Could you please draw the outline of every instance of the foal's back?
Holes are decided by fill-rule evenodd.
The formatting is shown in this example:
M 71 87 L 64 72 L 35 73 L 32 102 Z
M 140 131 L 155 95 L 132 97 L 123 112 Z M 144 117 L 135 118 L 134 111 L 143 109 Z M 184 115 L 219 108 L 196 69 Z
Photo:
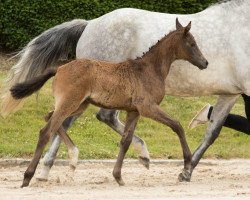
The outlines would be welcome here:
M 93 104 L 98 106 L 128 110 L 133 110 L 137 101 L 141 101 L 146 98 L 158 98 L 160 102 L 164 94 L 164 81 L 158 79 L 154 74 L 152 69 L 147 63 L 136 60 L 129 60 L 124 62 L 118 63 L 85 59 L 81 59 L 79 60 L 75 60 L 60 67 L 57 72 L 53 84 L 53 88 L 55 97 L 57 96 L 67 98 L 72 102 L 76 99 L 83 99 L 87 96 L 88 101 Z

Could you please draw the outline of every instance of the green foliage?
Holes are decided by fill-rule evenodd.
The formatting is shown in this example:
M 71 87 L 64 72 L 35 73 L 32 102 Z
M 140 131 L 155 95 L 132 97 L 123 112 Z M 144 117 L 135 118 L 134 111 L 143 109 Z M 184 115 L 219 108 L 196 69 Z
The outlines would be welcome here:
M 23 0 L 19 1 L 15 0 L 0 0 L 0 11 L 1 15 L 0 22 L 0 48 L 16 49 L 22 47 L 33 38 L 45 30 L 63 22 L 77 18 L 88 19 L 93 19 L 118 8 L 130 7 L 144 9 L 152 11 L 174 13 L 193 13 L 201 11 L 211 4 L 217 2 L 217 0 L 206 0 L 205 2 L 202 0 L 142 0 L 138 1 L 130 0 L 125 1 L 123 0 L 55 0 Z

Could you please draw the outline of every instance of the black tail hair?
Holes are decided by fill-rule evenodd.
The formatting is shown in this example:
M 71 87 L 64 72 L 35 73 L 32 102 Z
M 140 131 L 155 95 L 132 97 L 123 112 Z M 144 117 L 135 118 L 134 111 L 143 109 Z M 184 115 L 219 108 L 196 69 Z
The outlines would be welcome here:
M 37 77 L 35 77 L 27 81 L 22 83 L 18 83 L 15 85 L 11 87 L 10 91 L 13 98 L 18 99 L 22 99 L 22 98 L 30 96 L 32 94 L 42 88 L 42 87 L 46 82 L 49 79 L 55 75 L 58 69 L 52 68 L 47 70 L 43 74 Z

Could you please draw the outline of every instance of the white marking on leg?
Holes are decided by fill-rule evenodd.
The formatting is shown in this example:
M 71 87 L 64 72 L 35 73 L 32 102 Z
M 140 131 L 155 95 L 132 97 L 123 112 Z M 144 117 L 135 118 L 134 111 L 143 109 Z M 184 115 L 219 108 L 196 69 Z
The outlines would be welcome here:
M 49 174 L 50 170 L 50 167 L 43 164 L 43 167 L 41 172 L 36 178 L 37 180 L 42 181 L 47 181 L 48 179 Z
M 79 151 L 77 147 L 75 147 L 73 148 L 68 150 L 69 156 L 69 167 L 70 165 L 69 172 L 67 174 L 68 177 L 73 180 L 74 176 L 74 173 L 77 165 L 78 159 Z

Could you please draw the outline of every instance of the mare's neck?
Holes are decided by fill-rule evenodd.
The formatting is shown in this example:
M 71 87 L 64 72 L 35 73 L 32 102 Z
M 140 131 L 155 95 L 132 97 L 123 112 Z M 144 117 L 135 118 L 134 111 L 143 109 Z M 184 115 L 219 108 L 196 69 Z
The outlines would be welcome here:
M 149 63 L 150 67 L 154 68 L 155 73 L 164 80 L 167 76 L 172 62 L 176 60 L 176 50 L 177 39 L 176 35 L 174 31 L 163 38 L 146 53 L 144 54 L 140 60 L 143 62 Z

